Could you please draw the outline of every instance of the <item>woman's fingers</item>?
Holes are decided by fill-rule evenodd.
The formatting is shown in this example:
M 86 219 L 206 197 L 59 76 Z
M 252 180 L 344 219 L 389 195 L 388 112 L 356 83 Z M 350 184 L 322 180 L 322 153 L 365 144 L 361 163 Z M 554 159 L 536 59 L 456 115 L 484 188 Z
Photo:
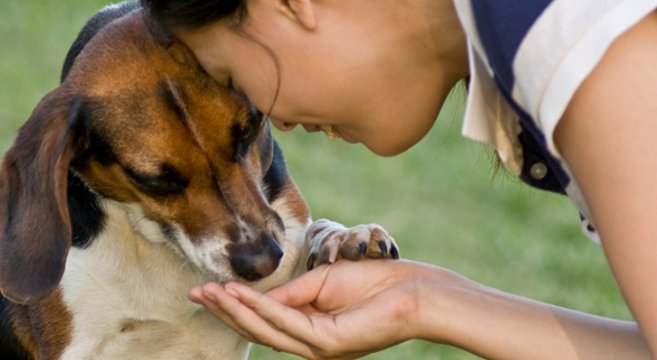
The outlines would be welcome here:
M 239 300 L 261 318 L 267 321 L 271 326 L 277 330 L 287 334 L 302 342 L 315 346 L 317 343 L 316 329 L 311 318 L 304 313 L 293 308 L 280 303 L 276 300 L 268 296 L 258 292 L 245 285 L 236 283 L 227 284 L 227 290 L 235 293 Z
M 243 337 L 249 341 L 255 342 L 255 339 L 248 333 L 235 324 L 232 318 L 217 305 L 218 298 L 222 296 L 221 289 L 217 289 L 211 293 L 203 290 L 203 287 L 195 287 L 190 292 L 190 299 L 195 302 L 203 306 L 212 314 Z M 239 300 L 233 299 L 231 300 L 236 302 Z M 230 299 L 226 299 L 225 301 L 230 301 Z
M 287 283 L 269 290 L 266 295 L 281 303 L 294 308 L 309 304 L 315 301 L 319 295 L 324 285 L 329 269 L 328 265 L 323 265 L 314 269 Z
M 271 302 L 275 303 L 283 309 L 277 309 L 284 313 L 289 309 L 299 322 L 299 316 L 305 317 L 302 321 L 308 322 L 307 318 L 302 314 L 290 308 L 284 306 L 262 294 L 243 285 L 247 289 L 254 293 L 248 295 L 250 302 L 244 301 L 242 291 L 230 287 L 226 290 L 217 284 L 209 283 L 202 288 L 203 298 L 202 303 L 211 312 L 225 323 L 250 341 L 270 346 L 276 349 L 296 354 L 309 358 L 313 358 L 313 352 L 305 343 L 283 332 L 251 308 L 252 305 L 262 308 L 263 304 Z M 259 297 L 257 303 L 253 304 L 254 299 Z
M 233 293 L 245 306 L 253 311 L 253 316 L 259 320 L 264 320 L 277 333 L 285 336 L 270 337 L 266 342 L 287 351 L 289 345 L 280 345 L 284 337 L 291 337 L 298 354 L 305 354 L 299 344 L 305 345 L 308 353 L 331 356 L 351 357 L 385 347 L 407 338 L 407 331 L 403 331 L 405 321 L 401 315 L 397 301 L 401 301 L 405 298 L 396 292 L 378 292 L 359 304 L 354 304 L 347 311 L 336 314 L 317 312 L 307 315 L 296 309 L 288 307 L 269 297 L 254 290 L 243 284 L 232 283 L 226 285 L 227 291 Z M 248 327 L 248 331 L 255 337 L 262 340 L 269 330 L 262 330 L 264 326 L 257 324 L 253 318 L 243 317 L 239 318 L 233 315 L 236 322 L 243 326 Z M 398 290 L 404 292 L 403 288 Z

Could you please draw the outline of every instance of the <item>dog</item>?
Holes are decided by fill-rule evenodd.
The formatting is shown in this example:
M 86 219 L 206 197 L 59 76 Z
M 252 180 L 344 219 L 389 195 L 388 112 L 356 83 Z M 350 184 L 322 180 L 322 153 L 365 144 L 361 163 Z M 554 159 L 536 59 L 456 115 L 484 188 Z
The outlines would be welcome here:
M 274 140 L 267 122 L 245 97 L 214 81 L 199 65 L 190 50 L 157 25 L 136 1 L 106 7 L 87 22 L 66 57 L 59 86 L 44 97 L 19 132 L 0 169 L 0 345 L 0 359 L 244 359 L 250 345 L 198 305 L 186 299 L 190 287 L 208 282 L 242 281 L 262 290 L 276 286 L 310 268 L 339 259 L 399 258 L 393 238 L 380 226 L 371 224 L 348 228 L 327 220 L 311 221 L 309 209 L 286 169 L 281 150 Z

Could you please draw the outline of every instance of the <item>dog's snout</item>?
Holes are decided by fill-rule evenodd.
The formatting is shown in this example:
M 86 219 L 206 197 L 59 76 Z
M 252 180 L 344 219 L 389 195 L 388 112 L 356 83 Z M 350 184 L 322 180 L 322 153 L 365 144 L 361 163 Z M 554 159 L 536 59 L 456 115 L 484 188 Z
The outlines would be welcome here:
M 283 255 L 283 251 L 278 243 L 273 237 L 264 234 L 251 243 L 235 244 L 229 245 L 230 262 L 233 269 L 237 275 L 249 281 L 256 281 L 271 274 L 276 270 Z

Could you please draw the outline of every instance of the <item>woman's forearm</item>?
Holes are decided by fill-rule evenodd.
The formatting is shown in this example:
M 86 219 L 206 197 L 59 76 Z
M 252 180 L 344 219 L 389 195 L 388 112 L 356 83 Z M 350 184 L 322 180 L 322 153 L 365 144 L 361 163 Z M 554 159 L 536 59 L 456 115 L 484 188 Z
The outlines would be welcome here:
M 604 318 L 561 308 L 505 293 L 476 284 L 465 279 L 446 283 L 442 281 L 421 280 L 422 304 L 417 315 L 421 337 L 428 340 L 450 344 L 491 359 L 650 359 L 650 353 L 638 327 L 635 323 Z

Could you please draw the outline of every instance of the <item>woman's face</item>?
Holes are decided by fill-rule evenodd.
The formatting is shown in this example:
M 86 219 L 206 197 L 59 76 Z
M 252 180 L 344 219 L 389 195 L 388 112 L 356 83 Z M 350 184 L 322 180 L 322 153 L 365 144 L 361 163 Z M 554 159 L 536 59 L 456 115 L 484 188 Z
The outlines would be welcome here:
M 420 140 L 431 127 L 448 91 L 458 78 L 448 77 L 437 53 L 437 46 L 430 17 L 411 2 L 393 2 L 377 0 L 307 2 L 308 11 L 301 15 L 282 1 L 249 0 L 247 18 L 236 26 L 234 20 L 226 19 L 197 30 L 189 31 L 180 30 L 175 32 L 194 52 L 204 68 L 218 81 L 232 84 L 239 91 L 244 92 L 261 112 L 269 114 L 274 125 L 281 130 L 289 130 L 299 123 L 308 131 L 317 131 L 321 125 L 331 125 L 338 136 L 349 142 L 362 143 L 375 153 L 382 155 L 395 155 L 405 150 Z

